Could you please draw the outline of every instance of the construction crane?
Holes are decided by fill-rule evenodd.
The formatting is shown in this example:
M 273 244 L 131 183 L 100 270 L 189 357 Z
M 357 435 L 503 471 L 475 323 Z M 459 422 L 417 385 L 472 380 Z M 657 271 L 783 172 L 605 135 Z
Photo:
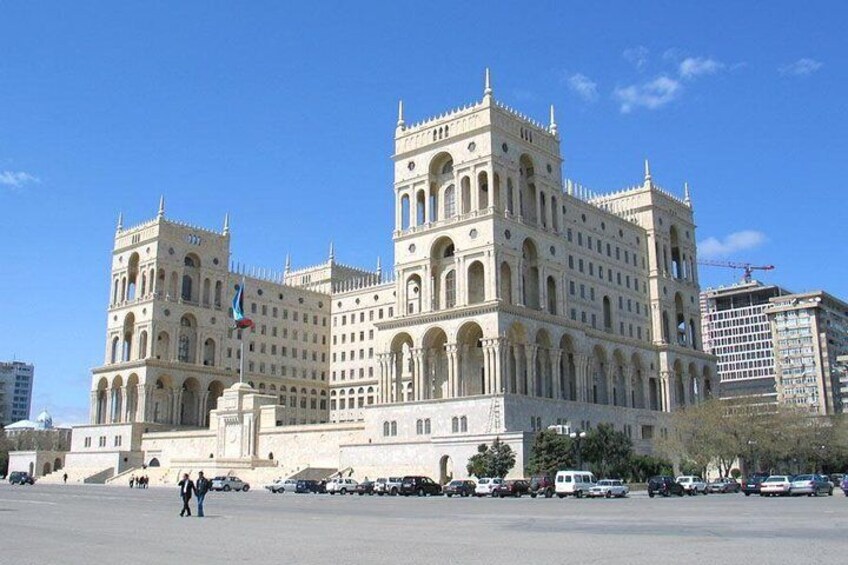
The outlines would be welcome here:
M 765 265 L 757 266 L 747 262 L 743 263 L 726 261 L 710 260 L 701 260 L 697 262 L 700 265 L 718 267 L 722 267 L 745 270 L 742 279 L 745 283 L 750 283 L 752 279 L 752 272 L 755 270 L 773 270 L 775 265 Z

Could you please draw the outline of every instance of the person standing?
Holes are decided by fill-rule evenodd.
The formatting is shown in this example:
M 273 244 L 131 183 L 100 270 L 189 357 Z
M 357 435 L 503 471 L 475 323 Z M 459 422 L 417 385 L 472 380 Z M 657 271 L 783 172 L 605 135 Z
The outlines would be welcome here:
M 185 473 L 182 480 L 178 484 L 180 488 L 180 495 L 183 502 L 183 506 L 179 516 L 183 517 L 186 516 L 191 517 L 191 510 L 189 504 L 193 492 L 197 492 L 194 484 L 189 477 L 189 473 Z
M 201 470 L 198 474 L 198 479 L 195 485 L 195 490 L 197 501 L 197 517 L 204 517 L 204 511 L 203 506 L 206 495 L 210 489 L 210 481 L 205 477 L 203 472 Z
M 69 474 L 65 473 L 63 475 L 63 480 L 64 484 L 67 484 L 68 475 Z

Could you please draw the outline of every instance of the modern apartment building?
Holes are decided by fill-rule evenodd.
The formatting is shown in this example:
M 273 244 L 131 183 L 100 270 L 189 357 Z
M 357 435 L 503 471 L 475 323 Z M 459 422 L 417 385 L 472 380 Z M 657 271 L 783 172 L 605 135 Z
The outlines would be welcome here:
M 10 362 L 0 362 L 0 425 L 4 426 L 29 417 L 31 406 L 34 369 L 34 365 L 16 361 Z

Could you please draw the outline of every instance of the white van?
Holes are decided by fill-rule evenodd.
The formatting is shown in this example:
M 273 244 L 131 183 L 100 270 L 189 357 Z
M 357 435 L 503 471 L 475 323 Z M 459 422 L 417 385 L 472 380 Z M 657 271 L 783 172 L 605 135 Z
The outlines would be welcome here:
M 555 492 L 559 498 L 564 498 L 565 496 L 572 495 L 578 498 L 588 494 L 590 489 L 596 484 L 596 480 L 593 474 L 587 471 L 573 470 L 558 471 L 555 478 Z

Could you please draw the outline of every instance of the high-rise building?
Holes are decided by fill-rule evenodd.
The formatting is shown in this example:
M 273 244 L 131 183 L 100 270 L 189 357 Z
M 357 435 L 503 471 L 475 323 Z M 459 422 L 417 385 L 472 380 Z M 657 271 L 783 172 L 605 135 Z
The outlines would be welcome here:
M 0 425 L 4 426 L 17 421 L 27 419 L 30 415 L 34 374 L 34 365 L 21 362 L 14 361 L 10 362 L 0 362 Z
M 848 398 L 840 381 L 841 376 L 838 357 L 848 354 L 848 304 L 823 291 L 816 291 L 772 298 L 765 312 L 770 320 L 773 339 L 778 401 L 783 404 L 801 407 L 820 415 L 830 415 L 842 412 Z
M 790 293 L 777 285 L 766 285 L 757 281 L 752 281 L 715 289 L 709 289 L 701 293 L 702 329 L 704 351 L 716 356 L 721 398 L 750 398 L 753 402 L 777 403 L 776 378 L 771 327 L 765 311 L 770 305 L 769 299 Z

